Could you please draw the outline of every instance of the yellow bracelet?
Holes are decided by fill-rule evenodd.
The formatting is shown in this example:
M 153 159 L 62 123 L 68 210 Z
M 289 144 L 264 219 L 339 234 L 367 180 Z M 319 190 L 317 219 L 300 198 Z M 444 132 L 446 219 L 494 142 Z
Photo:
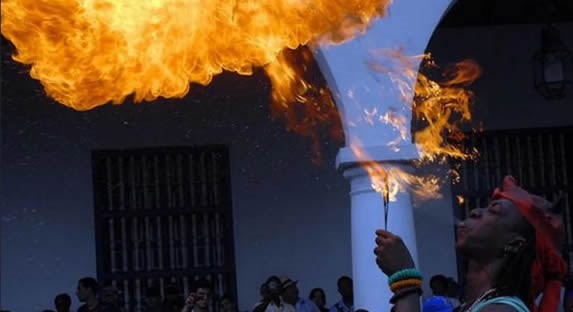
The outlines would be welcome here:
M 393 283 L 390 286 L 391 291 L 394 292 L 394 293 L 403 288 L 415 286 L 417 287 L 421 287 L 422 285 L 422 280 L 417 278 L 409 278 L 411 279 L 400 280 Z

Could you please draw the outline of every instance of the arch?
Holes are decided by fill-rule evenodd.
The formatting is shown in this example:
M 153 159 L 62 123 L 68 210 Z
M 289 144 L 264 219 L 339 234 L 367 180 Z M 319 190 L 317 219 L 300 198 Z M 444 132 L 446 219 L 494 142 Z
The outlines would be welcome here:
M 402 0 L 396 2 L 391 6 L 387 17 L 375 21 L 365 34 L 338 46 L 321 46 L 315 53 L 315 57 L 331 89 L 335 95 L 336 104 L 340 113 L 347 146 L 339 152 L 338 165 L 357 161 L 347 147 L 353 144 L 359 144 L 368 148 L 373 160 L 389 160 L 412 159 L 417 157 L 416 147 L 407 140 L 403 140 L 398 153 L 392 151 L 386 146 L 388 142 L 396 137 L 394 130 L 388 125 L 379 123 L 365 125 L 355 122 L 364 116 L 364 109 L 377 107 L 379 113 L 392 108 L 401 108 L 401 113 L 411 120 L 411 112 L 398 103 L 396 98 L 382 91 L 390 86 L 390 81 L 381 81 L 373 74 L 367 63 L 373 50 L 384 48 L 401 48 L 405 55 L 419 55 L 424 53 L 432 35 L 442 18 L 456 1 L 448 0 L 425 1 L 421 0 Z M 417 71 L 419 63 L 415 65 Z

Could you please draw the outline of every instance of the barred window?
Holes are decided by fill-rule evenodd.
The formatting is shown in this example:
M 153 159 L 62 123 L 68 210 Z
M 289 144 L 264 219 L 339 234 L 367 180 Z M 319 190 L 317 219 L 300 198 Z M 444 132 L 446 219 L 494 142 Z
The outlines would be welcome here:
M 152 287 L 158 289 L 163 297 L 168 286 L 175 286 L 183 298 L 188 294 L 193 282 L 200 278 L 210 281 L 215 295 L 229 294 L 236 297 L 236 290 L 229 159 L 227 146 L 214 145 L 197 147 L 163 148 L 105 151 L 95 151 L 92 156 L 95 209 L 97 266 L 98 279 L 105 285 L 113 285 L 122 292 L 125 311 L 141 311 L 145 309 L 146 290 Z

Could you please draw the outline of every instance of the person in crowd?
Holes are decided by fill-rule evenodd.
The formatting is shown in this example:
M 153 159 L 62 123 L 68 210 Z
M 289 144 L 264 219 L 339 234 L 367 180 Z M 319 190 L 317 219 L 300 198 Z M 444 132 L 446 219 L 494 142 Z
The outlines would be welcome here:
M 186 300 L 182 312 L 210 312 L 211 308 L 211 287 L 208 281 L 203 279 L 194 282 L 191 291 Z
M 315 288 L 313 289 L 312 289 L 309 295 L 309 299 L 313 301 L 319 309 L 322 312 L 328 312 L 329 310 L 326 306 L 326 296 L 324 290 L 321 288 Z
M 97 280 L 91 277 L 86 277 L 79 280 L 78 283 L 76 293 L 78 300 L 83 304 L 78 310 L 78 312 L 102 312 L 98 298 L 99 286 Z
M 530 311 L 526 304 L 532 302 L 531 274 L 533 262 L 537 254 L 536 238 L 548 239 L 551 234 L 550 227 L 540 207 L 535 202 L 535 196 L 520 188 L 512 177 L 506 177 L 501 187 L 495 190 L 491 201 L 487 207 L 472 210 L 469 217 L 458 225 L 456 246 L 459 252 L 466 257 L 468 265 L 466 276 L 465 301 L 457 311 L 484 312 L 514 311 L 521 312 Z M 418 298 L 421 292 L 421 274 L 416 270 L 411 256 L 400 237 L 384 230 L 377 230 L 376 235 L 376 262 L 383 272 L 389 276 L 390 287 L 394 293 L 391 302 L 398 312 L 404 311 L 420 311 Z
M 262 297 L 261 301 L 256 304 L 252 312 L 295 312 L 295 307 L 292 305 L 287 303 L 282 299 L 281 295 L 283 291 L 282 283 L 280 278 L 276 276 L 270 276 L 262 286 L 261 285 L 260 292 Z
M 71 304 L 71 298 L 68 294 L 64 293 L 57 295 L 54 300 L 54 306 L 57 312 L 70 312 Z
M 152 287 L 147 288 L 145 295 L 145 301 L 144 305 L 145 307 L 144 311 L 147 312 L 163 312 L 163 301 L 159 287 L 155 286 L 150 286 Z
M 182 295 L 178 287 L 173 284 L 169 284 L 171 285 L 166 286 L 164 293 L 165 293 L 165 297 L 163 301 L 163 312 L 181 312 L 185 304 L 185 300 Z
M 456 308 L 461 305 L 460 304 L 459 297 L 460 299 L 460 289 L 459 285 L 452 277 L 448 277 L 448 287 L 447 296 L 451 303 L 454 308 Z
M 123 305 L 121 293 L 116 287 L 112 286 L 105 286 L 100 289 L 99 298 L 101 304 L 103 308 L 106 312 L 121 312 L 121 308 Z
M 423 308 L 423 312 L 452 312 L 454 308 L 450 301 L 447 297 L 448 284 L 448 280 L 445 276 L 440 274 L 441 275 L 434 275 L 430 280 L 429 284 L 432 291 L 432 296 L 428 298 L 424 301 Z
M 283 277 L 281 280 L 282 288 L 282 292 L 281 296 L 284 302 L 295 307 L 295 312 L 320 312 L 319 309 L 314 302 L 309 299 L 303 298 L 299 296 L 298 282 L 291 279 L 287 277 Z
M 353 280 L 347 276 L 343 276 L 338 279 L 337 283 L 338 291 L 341 296 L 340 300 L 330 308 L 330 312 L 352 312 L 354 303 L 353 286 Z
M 238 312 L 238 308 L 235 300 L 229 295 L 225 294 L 219 299 L 219 312 Z

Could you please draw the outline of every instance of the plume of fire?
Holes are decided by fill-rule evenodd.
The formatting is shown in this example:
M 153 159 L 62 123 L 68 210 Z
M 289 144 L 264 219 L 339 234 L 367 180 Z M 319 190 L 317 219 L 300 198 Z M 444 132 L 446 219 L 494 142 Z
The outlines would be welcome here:
M 48 96 L 65 105 L 77 110 L 87 110 L 108 103 L 120 104 L 131 94 L 135 102 L 153 100 L 159 97 L 182 97 L 188 93 L 192 83 L 208 84 L 214 76 L 225 70 L 249 76 L 256 67 L 263 67 L 272 82 L 273 116 L 286 118 L 288 129 L 312 139 L 315 151 L 319 151 L 318 127 L 326 127 L 331 136 L 341 140 L 342 134 L 338 112 L 326 84 L 313 76 L 312 54 L 306 49 L 291 50 L 306 44 L 340 43 L 365 30 L 371 20 L 384 15 L 391 0 L 215 0 L 211 1 L 185 0 L 3 0 L 1 8 L 1 32 L 16 47 L 15 60 L 30 66 L 30 75 L 41 82 Z M 414 138 L 421 151 L 423 161 L 443 160 L 447 157 L 467 157 L 471 156 L 450 141 L 462 139 L 457 121 L 469 120 L 472 95 L 464 88 L 480 75 L 479 66 L 470 60 L 446 68 L 444 80 L 436 81 L 418 72 L 417 63 L 422 60 L 423 68 L 436 68 L 429 55 L 407 57 L 399 50 L 381 50 L 374 53 L 373 70 L 387 74 L 394 83 L 402 101 L 424 125 L 414 131 Z M 431 176 L 419 177 L 394 167 L 366 163 L 365 167 L 372 178 L 374 188 L 393 200 L 399 190 L 411 189 L 419 198 L 431 198 L 438 194 L 438 178 Z M 398 108 L 382 112 L 371 110 L 365 120 L 390 124 L 398 130 L 399 136 L 387 144 L 396 151 L 400 141 L 408 139 L 408 118 L 400 113 Z M 360 146 L 350 146 L 359 159 L 370 159 Z M 392 62 L 391 67 L 379 61 L 381 56 Z
M 210 1 L 184 0 L 3 0 L 1 8 L 1 32 L 16 47 L 15 60 L 30 66 L 30 75 L 41 82 L 48 96 L 65 105 L 78 110 L 86 110 L 108 103 L 119 104 L 132 94 L 135 102 L 153 100 L 159 97 L 182 97 L 188 93 L 191 83 L 208 84 L 214 76 L 225 70 L 249 76 L 255 67 L 262 67 L 277 61 L 280 52 L 286 48 L 294 49 L 302 45 L 322 42 L 339 43 L 365 30 L 371 20 L 384 15 L 390 0 L 214 0 Z
M 325 133 L 329 138 L 339 142 L 345 140 L 338 110 L 326 82 L 322 76 L 310 49 L 306 47 L 302 47 L 296 50 L 285 49 L 278 57 L 276 61 L 266 66 L 265 70 L 271 81 L 272 87 L 272 116 L 285 119 L 288 130 L 311 140 L 313 147 L 313 161 L 319 164 L 321 160 L 321 134 Z
M 387 75 L 394 85 L 401 103 L 411 110 L 415 120 L 423 123 L 413 131 L 414 140 L 418 147 L 421 156 L 415 165 L 420 166 L 434 161 L 443 162 L 450 157 L 463 159 L 476 156 L 476 151 L 465 151 L 461 146 L 464 136 L 460 126 L 471 119 L 471 106 L 473 99 L 473 93 L 465 88 L 481 75 L 481 70 L 478 64 L 471 60 L 465 60 L 445 68 L 442 79 L 434 81 L 426 71 L 439 69 L 429 54 L 410 57 L 403 54 L 401 50 L 385 50 L 373 51 L 374 58 L 369 64 L 373 70 Z M 408 190 L 415 195 L 415 199 L 420 200 L 440 197 L 440 178 L 435 175 L 418 176 L 391 165 L 386 166 L 366 161 L 363 166 L 371 178 L 373 188 L 383 196 L 390 190 L 390 200 L 395 200 L 397 192 Z M 390 107 L 388 111 L 381 113 L 376 109 L 372 111 L 364 111 L 366 121 L 378 120 L 391 126 L 399 132 L 399 136 L 387 144 L 389 148 L 397 151 L 397 146 L 400 142 L 408 139 L 409 121 L 403 114 L 399 114 L 399 109 Z M 360 145 L 355 145 L 350 147 L 358 159 L 367 160 L 371 159 Z M 448 173 L 454 181 L 460 177 L 454 169 Z

